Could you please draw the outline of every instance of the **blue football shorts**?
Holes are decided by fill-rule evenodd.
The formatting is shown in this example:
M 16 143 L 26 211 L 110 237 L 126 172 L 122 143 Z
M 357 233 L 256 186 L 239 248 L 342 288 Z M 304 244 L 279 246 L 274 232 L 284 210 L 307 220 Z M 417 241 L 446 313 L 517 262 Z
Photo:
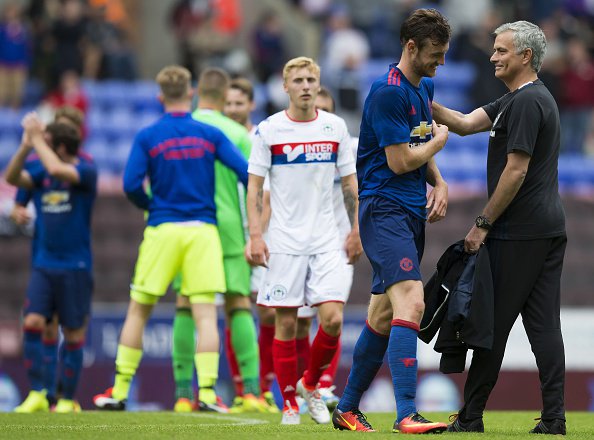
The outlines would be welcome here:
M 59 322 L 63 327 L 71 329 L 77 329 L 82 327 L 90 313 L 93 284 L 92 274 L 89 270 L 69 269 L 55 269 L 33 268 L 31 273 L 30 282 L 27 292 L 27 298 L 24 314 L 34 313 L 42 315 L 49 321 L 57 312 Z
M 412 214 L 395 201 L 377 196 L 372 196 L 360 199 L 359 212 L 359 224 L 361 241 L 367 257 L 372 265 L 373 273 L 371 292 L 375 294 L 382 294 L 386 292 L 387 288 L 398 282 L 408 280 L 422 280 L 420 270 L 420 263 L 423 254 L 425 241 L 425 222 Z

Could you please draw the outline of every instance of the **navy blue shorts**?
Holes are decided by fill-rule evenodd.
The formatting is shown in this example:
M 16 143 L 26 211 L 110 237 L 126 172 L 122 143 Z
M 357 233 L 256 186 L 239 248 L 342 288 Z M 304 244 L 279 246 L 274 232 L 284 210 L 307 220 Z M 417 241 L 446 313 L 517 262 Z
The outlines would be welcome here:
M 25 315 L 32 313 L 40 314 L 50 321 L 54 313 L 58 314 L 59 323 L 63 326 L 70 329 L 77 329 L 82 327 L 90 313 L 93 284 L 92 273 L 86 270 L 68 269 L 49 269 L 33 268 L 31 273 L 30 282 L 27 292 L 27 300 L 25 308 Z
M 396 202 L 380 197 L 366 197 L 360 200 L 359 209 L 359 224 L 361 241 L 367 257 L 371 263 L 373 270 L 371 293 L 380 294 L 385 293 L 387 288 L 398 282 L 406 280 L 422 280 L 420 270 L 420 263 L 424 251 L 425 237 L 425 222 L 412 214 Z

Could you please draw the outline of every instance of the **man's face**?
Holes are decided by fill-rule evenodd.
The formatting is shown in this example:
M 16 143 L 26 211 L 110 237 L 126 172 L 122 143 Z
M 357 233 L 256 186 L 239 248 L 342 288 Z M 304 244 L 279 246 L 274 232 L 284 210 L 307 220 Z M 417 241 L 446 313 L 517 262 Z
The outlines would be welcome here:
M 525 53 L 523 52 L 517 54 L 513 41 L 513 31 L 505 31 L 497 36 L 494 43 L 494 50 L 490 60 L 495 65 L 495 76 L 504 82 L 513 78 L 524 68 L 522 61 L 524 58 Z
M 305 67 L 303 68 L 295 68 L 290 71 L 284 83 L 284 88 L 289 97 L 291 104 L 297 108 L 306 111 L 314 107 L 316 98 L 320 88 L 319 76 L 315 75 L 311 69 Z
M 224 108 L 224 114 L 235 121 L 245 126 L 249 118 L 250 113 L 253 109 L 253 102 L 250 102 L 248 96 L 239 89 L 229 88 L 226 95 L 226 100 Z
M 437 66 L 445 64 L 445 55 L 449 48 L 449 43 L 441 44 L 435 44 L 429 39 L 424 42 L 422 47 L 415 50 L 412 57 L 412 66 L 415 73 L 421 77 L 434 77 L 436 74 Z
M 315 108 L 321 110 L 331 113 L 335 112 L 334 111 L 333 106 L 333 102 L 331 98 L 327 96 L 318 95 L 315 100 Z

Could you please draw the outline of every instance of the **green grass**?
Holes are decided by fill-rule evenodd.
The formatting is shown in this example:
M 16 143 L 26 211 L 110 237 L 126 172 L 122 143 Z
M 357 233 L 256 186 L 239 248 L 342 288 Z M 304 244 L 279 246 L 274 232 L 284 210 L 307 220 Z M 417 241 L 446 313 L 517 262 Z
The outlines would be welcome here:
M 352 439 L 363 436 L 370 436 L 374 439 L 395 438 L 391 431 L 394 415 L 390 413 L 370 413 L 368 418 L 378 432 L 374 434 L 341 432 L 335 431 L 328 425 L 315 425 L 307 415 L 302 415 L 302 424 L 295 426 L 280 426 L 280 415 L 261 415 L 257 414 L 227 415 L 207 413 L 177 414 L 170 412 L 131 412 L 117 413 L 86 411 L 77 415 L 49 414 L 0 414 L 0 439 L 14 439 L 18 440 L 33 439 L 107 439 L 112 440 L 157 439 L 228 440 L 249 439 L 253 440 L 278 438 L 285 440 L 295 439 L 312 440 Z M 447 438 L 468 440 L 481 439 L 528 439 L 535 440 L 535 436 L 526 433 L 537 423 L 532 420 L 538 412 L 486 412 L 485 417 L 486 434 L 457 434 L 443 433 Z M 594 438 L 594 413 L 573 412 L 567 414 L 569 439 L 584 440 Z M 441 413 L 423 414 L 433 420 L 447 421 L 448 414 Z

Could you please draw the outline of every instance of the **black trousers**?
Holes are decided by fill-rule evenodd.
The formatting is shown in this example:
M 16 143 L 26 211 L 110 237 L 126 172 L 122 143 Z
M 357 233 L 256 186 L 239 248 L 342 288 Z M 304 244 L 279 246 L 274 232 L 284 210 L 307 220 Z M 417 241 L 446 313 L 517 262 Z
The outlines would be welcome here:
M 464 406 L 460 413 L 463 419 L 481 418 L 489 396 L 496 383 L 501 366 L 509 333 L 519 314 L 521 314 L 524 327 L 534 354 L 539 372 L 543 405 L 542 419 L 565 418 L 564 399 L 565 367 L 564 347 L 560 325 L 560 280 L 567 238 L 563 237 L 521 241 L 512 241 L 491 239 L 486 243 L 489 253 L 493 277 L 495 300 L 494 319 L 495 317 L 493 350 L 475 350 L 464 388 Z

